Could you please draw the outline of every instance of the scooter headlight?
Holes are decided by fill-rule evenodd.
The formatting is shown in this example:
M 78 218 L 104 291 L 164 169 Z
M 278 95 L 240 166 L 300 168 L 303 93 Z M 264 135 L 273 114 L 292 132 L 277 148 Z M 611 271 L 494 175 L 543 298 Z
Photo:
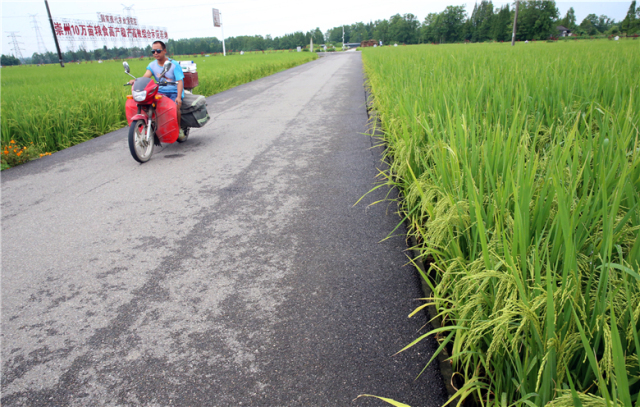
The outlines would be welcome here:
M 147 94 L 146 90 L 142 90 L 144 91 L 132 91 L 132 95 L 134 100 L 137 102 L 141 102 L 145 100 L 147 96 Z

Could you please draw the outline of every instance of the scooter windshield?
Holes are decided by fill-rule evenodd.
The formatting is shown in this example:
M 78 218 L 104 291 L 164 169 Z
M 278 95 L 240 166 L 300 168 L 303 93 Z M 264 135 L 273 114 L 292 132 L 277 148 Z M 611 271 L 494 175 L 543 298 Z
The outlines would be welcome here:
M 133 85 L 133 91 L 143 91 L 149 83 L 151 80 L 151 78 L 141 77 L 136 79 Z

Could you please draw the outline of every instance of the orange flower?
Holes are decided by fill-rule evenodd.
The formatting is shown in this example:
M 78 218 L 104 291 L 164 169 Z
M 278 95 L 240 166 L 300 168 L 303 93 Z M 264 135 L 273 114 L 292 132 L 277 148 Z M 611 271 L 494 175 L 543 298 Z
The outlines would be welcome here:
M 22 153 L 22 151 L 21 151 L 17 153 L 18 158 Z
M 15 143 L 15 141 L 13 140 L 11 140 L 10 143 Z

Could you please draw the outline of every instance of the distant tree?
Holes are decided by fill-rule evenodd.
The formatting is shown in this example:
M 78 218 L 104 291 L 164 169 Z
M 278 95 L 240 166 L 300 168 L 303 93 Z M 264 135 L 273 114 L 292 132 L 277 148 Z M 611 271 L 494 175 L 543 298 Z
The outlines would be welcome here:
M 466 22 L 465 39 L 475 42 L 480 42 L 492 39 L 492 28 L 494 16 L 493 3 L 487 0 L 483 0 L 480 4 L 475 4 L 474 9 L 470 17 Z
M 201 52 L 207 53 L 211 52 L 209 43 L 205 38 L 201 38 L 198 42 L 198 51 Z
M 35 53 L 35 51 L 32 55 L 31 59 L 31 63 L 38 64 L 52 63 L 48 56 L 47 53 L 43 54 Z
M 478 28 L 478 41 L 486 41 L 492 39 L 492 30 L 495 18 L 493 2 L 489 1 L 485 1 L 483 0 L 481 4 L 480 10 L 481 18 L 481 22 Z
M 594 14 L 588 14 L 578 27 L 578 30 L 582 33 L 588 35 L 596 35 L 607 31 L 611 29 L 616 23 L 614 19 L 610 18 L 605 15 L 600 15 L 599 17 Z
M 634 33 L 638 25 L 636 21 L 636 0 L 633 0 L 624 19 L 620 25 L 620 30 L 628 35 Z
M 465 26 L 466 22 L 465 6 L 447 6 L 443 12 L 439 13 L 429 13 L 423 22 L 420 34 L 422 42 L 433 43 L 455 42 L 464 40 L 468 30 Z
M 493 39 L 496 41 L 506 41 L 511 38 L 512 26 L 512 22 L 513 18 L 511 13 L 509 9 L 509 5 L 506 5 L 498 10 L 493 20 L 492 33 Z
M 350 25 L 350 34 L 348 42 L 352 43 L 359 42 L 370 39 L 370 34 L 367 29 L 367 27 L 364 23 L 361 22 Z
M 444 27 L 442 21 L 442 16 L 438 13 L 429 13 L 425 18 L 421 28 L 421 42 L 426 43 L 438 43 L 442 41 L 442 37 L 444 33 Z
M 441 20 L 442 26 L 440 27 L 440 32 L 443 42 L 455 42 L 463 40 L 462 31 L 466 16 L 465 6 L 447 6 L 441 14 L 442 22 Z
M 565 16 L 560 22 L 561 25 L 571 30 L 575 30 L 577 28 L 576 21 L 575 10 L 571 7 L 570 7 Z
M 372 37 L 379 41 L 383 41 L 383 44 L 390 42 L 389 35 L 389 24 L 388 20 L 384 19 L 385 20 L 376 20 L 373 26 L 373 30 Z
M 319 27 L 317 27 L 313 32 L 313 41 L 315 45 L 319 45 L 324 43 L 325 41 L 324 35 L 323 34 Z
M 3 66 L 9 66 L 20 65 L 21 63 L 19 59 L 15 57 L 10 55 L 5 55 L 3 53 L 0 57 L 0 64 Z
M 595 35 L 599 33 L 599 32 L 596 26 L 598 20 L 596 15 L 594 14 L 589 14 L 580 24 L 580 28 L 584 34 L 589 35 Z M 595 25 L 594 23 L 595 20 Z
M 342 32 L 343 28 L 342 26 L 338 26 L 331 29 L 327 32 L 328 41 L 333 43 L 342 42 Z
M 374 28 L 374 24 L 371 20 L 369 23 L 365 24 L 365 26 L 367 33 L 366 39 L 375 39 L 373 35 Z
M 308 44 L 309 42 L 306 37 L 304 33 L 303 33 L 299 31 L 294 33 L 294 46 L 291 48 L 297 48 L 295 47 L 300 46 L 302 47 Z
M 390 41 L 394 41 L 399 43 L 412 44 L 417 44 L 419 39 L 419 23 L 416 16 L 410 13 L 402 15 L 398 14 L 391 17 L 389 24 L 389 28 L 388 33 Z
M 615 25 L 615 20 L 606 16 L 607 15 L 602 15 L 598 17 L 598 22 L 597 27 L 599 31 L 604 32 L 608 30 L 614 25 Z
M 521 2 L 519 6 L 517 25 L 516 39 L 521 40 L 539 40 L 546 39 L 552 35 L 557 35 L 556 26 L 555 22 L 559 13 L 554 0 L 532 0 Z

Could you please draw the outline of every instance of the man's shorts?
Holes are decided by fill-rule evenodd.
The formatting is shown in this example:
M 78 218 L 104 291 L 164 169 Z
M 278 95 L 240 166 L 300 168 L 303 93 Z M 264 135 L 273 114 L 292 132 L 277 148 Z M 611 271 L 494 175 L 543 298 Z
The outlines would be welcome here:
M 169 98 L 173 101 L 175 102 L 175 101 L 177 97 L 177 92 L 168 92 L 170 93 L 159 92 L 160 94 Z

